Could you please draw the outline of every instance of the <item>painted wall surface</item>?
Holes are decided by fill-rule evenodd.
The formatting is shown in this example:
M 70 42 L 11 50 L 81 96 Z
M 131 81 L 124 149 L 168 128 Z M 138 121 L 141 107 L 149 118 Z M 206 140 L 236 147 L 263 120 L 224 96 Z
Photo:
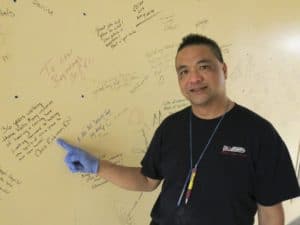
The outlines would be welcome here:
M 206 0 L 164 1 L 154 0 L 50 1 L 42 0 L 20 1 L 0 0 L 0 103 L 1 107 L 0 128 L 0 224 L 7 225 L 148 225 L 150 220 L 150 212 L 159 190 L 152 193 L 129 192 L 121 189 L 95 176 L 70 173 L 63 162 L 64 152 L 53 141 L 58 137 L 62 137 L 98 156 L 120 164 L 138 166 L 157 127 L 166 116 L 188 105 L 179 92 L 174 64 L 174 57 L 181 38 L 189 33 L 202 33 L 216 40 L 222 48 L 229 72 L 227 82 L 228 94 L 234 101 L 255 111 L 272 122 L 288 146 L 296 170 L 299 177 L 300 83 L 300 4 L 298 0 L 279 1 L 275 0 L 251 1 L 230 0 L 226 1 Z M 293 221 L 300 216 L 300 199 L 284 202 L 287 223 L 300 224 Z

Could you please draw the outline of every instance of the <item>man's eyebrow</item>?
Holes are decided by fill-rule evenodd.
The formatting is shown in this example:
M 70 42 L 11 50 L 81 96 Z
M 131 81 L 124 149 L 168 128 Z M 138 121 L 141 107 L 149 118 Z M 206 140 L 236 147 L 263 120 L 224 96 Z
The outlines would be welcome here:
M 183 69 L 187 67 L 186 65 L 181 65 L 178 67 L 176 67 L 177 72 L 178 71 Z
M 198 61 L 197 60 L 197 64 L 204 63 L 211 63 L 212 61 L 213 60 L 206 59 L 202 59 Z
M 202 59 L 196 62 L 198 63 L 195 64 L 208 63 L 212 63 L 212 60 L 208 59 Z M 181 65 L 175 68 L 177 69 L 175 70 L 179 71 L 179 70 L 187 68 L 187 66 L 185 65 Z

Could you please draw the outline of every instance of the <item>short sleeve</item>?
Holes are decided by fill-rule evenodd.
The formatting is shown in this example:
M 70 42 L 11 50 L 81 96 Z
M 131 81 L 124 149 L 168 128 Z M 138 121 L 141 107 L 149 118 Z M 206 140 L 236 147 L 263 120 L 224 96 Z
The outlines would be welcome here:
M 152 139 L 145 155 L 141 162 L 142 168 L 142 174 L 146 176 L 151 178 L 160 180 L 163 179 L 160 168 L 161 158 L 162 140 L 163 126 L 163 122 L 157 129 Z
M 299 186 L 294 168 L 287 148 L 284 142 L 275 129 L 271 124 L 268 124 L 261 137 L 257 159 L 255 171 L 255 195 L 257 202 L 263 205 L 269 206 L 280 202 L 286 200 L 296 197 L 300 195 L 300 191 Z

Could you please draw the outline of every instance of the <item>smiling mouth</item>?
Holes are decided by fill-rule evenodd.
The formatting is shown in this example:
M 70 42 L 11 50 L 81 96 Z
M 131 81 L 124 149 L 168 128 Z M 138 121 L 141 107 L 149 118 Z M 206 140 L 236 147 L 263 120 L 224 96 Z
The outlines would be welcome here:
M 202 86 L 204 87 L 199 87 L 190 89 L 190 92 L 196 92 L 194 93 L 201 92 L 207 89 L 207 86 Z

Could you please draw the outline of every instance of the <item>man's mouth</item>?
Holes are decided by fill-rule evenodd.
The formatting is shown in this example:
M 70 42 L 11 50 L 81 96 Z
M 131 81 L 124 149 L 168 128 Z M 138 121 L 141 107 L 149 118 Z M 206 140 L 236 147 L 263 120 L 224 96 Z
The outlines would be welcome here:
M 192 88 L 191 87 L 190 92 L 195 92 L 195 93 L 204 91 L 205 89 L 206 91 L 207 86 L 204 86 L 200 87 Z

